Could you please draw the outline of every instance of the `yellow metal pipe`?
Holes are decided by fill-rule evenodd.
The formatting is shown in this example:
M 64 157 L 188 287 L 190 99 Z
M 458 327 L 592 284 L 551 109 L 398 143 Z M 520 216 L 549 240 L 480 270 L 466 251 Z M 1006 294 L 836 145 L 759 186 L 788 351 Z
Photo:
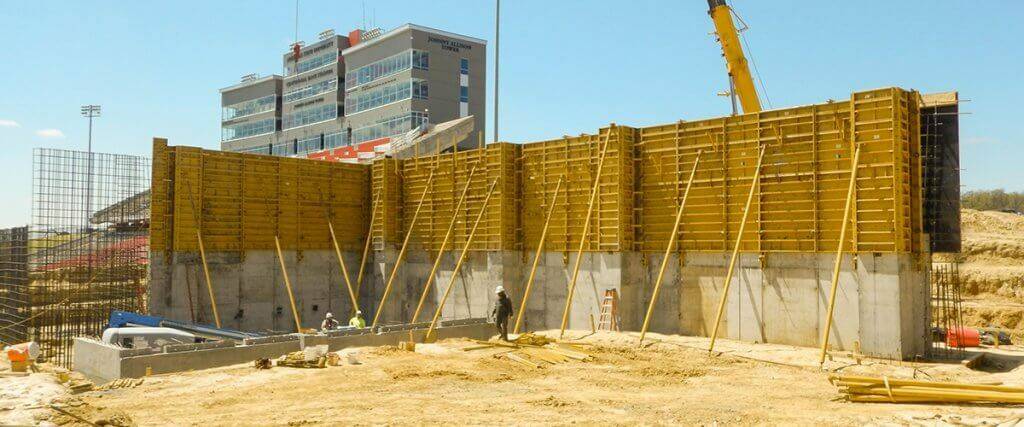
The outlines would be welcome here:
M 417 306 L 412 317 L 411 323 L 415 323 L 425 303 L 425 300 L 432 285 L 437 270 L 443 258 L 443 255 L 454 229 L 466 196 L 476 169 L 475 164 L 470 172 L 459 199 L 455 208 L 448 228 L 437 256 L 428 277 Z
M 353 313 L 359 310 L 358 302 L 348 275 L 347 269 L 340 251 L 332 221 L 328 218 L 329 229 L 336 255 L 338 261 L 341 269 L 346 287 L 351 300 Z
M 848 227 L 850 220 L 850 210 L 855 190 L 860 154 L 860 146 L 858 145 L 855 150 L 848 187 L 848 193 L 846 198 L 840 235 L 837 246 L 836 257 L 832 274 L 831 286 L 829 304 L 826 319 L 826 326 L 823 332 L 819 361 L 819 365 L 823 365 L 830 337 L 830 332 L 833 318 L 843 251 Z
M 427 331 L 424 336 L 424 342 L 430 342 L 432 335 L 436 328 L 444 306 L 452 290 L 459 271 L 466 257 L 478 227 L 483 217 L 490 199 L 496 187 L 498 180 L 497 177 L 492 183 L 485 198 L 468 237 L 465 245 L 455 266 L 448 284 L 435 312 Z
M 559 339 L 564 338 L 564 332 L 567 326 L 568 318 L 570 312 L 582 257 L 582 253 L 588 239 L 588 234 L 594 206 L 600 186 L 600 182 L 603 166 L 610 140 L 611 132 L 616 129 L 609 129 L 608 133 L 605 137 L 605 143 L 600 153 L 598 165 L 590 197 L 586 216 L 579 246 L 568 291 L 560 329 Z
M 513 331 L 513 334 L 518 334 L 520 330 L 521 324 L 526 306 L 534 281 L 535 275 L 542 253 L 549 227 L 550 221 L 552 217 L 563 178 L 559 178 L 552 198 L 539 241 L 533 264 L 531 270 L 522 298 L 520 309 L 519 309 Z
M 212 283 L 209 272 L 202 238 L 199 228 L 196 231 L 203 269 L 205 277 L 216 327 L 220 329 L 221 324 L 214 294 L 212 287 Z
M 296 332 L 302 333 L 300 318 L 298 312 L 289 277 L 286 268 L 278 236 L 275 234 L 275 243 L 278 256 L 290 302 L 296 327 Z
M 761 106 L 750 70 L 739 39 L 738 32 L 733 21 L 731 9 L 724 0 L 709 0 L 709 13 L 714 23 L 718 39 L 721 45 L 722 51 L 727 63 L 727 71 L 733 82 L 735 92 L 740 101 L 744 113 L 753 113 L 761 111 Z
M 355 289 L 355 293 L 357 300 L 360 293 L 366 259 L 367 259 L 372 241 L 373 227 L 376 217 L 376 211 L 378 203 L 382 195 L 378 194 L 373 203 L 371 209 L 371 216 L 368 229 L 367 236 L 365 240 L 364 247 L 359 267 Z
M 1024 393 L 1024 387 L 998 385 L 978 384 L 951 382 L 928 381 L 922 380 L 889 378 L 848 375 L 830 375 L 829 380 L 835 384 L 843 383 L 874 384 L 883 384 L 887 381 L 890 386 L 896 387 L 901 386 L 911 386 L 941 388 L 950 388 L 972 390 L 994 391 Z
M 373 328 L 377 326 L 381 314 L 385 306 L 386 301 L 391 289 L 398 270 L 404 257 L 419 214 L 424 203 L 425 197 L 429 190 L 434 176 L 434 171 L 432 170 L 425 185 L 424 189 L 408 229 L 398 256 L 387 283 L 372 324 Z
M 766 150 L 766 146 L 762 145 L 746 202 L 738 233 L 729 264 L 715 321 L 709 348 L 709 352 L 713 351 L 717 336 L 722 316 L 724 311 L 736 261 L 738 257 L 746 224 L 755 190 L 758 187 L 763 158 Z
M 680 203 L 671 234 L 666 248 L 653 291 L 651 300 L 648 307 L 642 327 L 638 345 L 642 346 L 657 299 L 668 263 L 671 252 L 678 238 L 678 234 L 685 206 L 695 175 L 702 154 L 702 150 L 698 150 L 682 199 Z

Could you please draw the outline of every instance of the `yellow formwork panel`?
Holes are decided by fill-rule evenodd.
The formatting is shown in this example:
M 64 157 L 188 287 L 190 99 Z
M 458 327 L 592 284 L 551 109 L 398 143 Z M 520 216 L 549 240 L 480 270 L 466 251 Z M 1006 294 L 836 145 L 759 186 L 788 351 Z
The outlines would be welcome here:
M 167 147 L 166 140 L 154 140 L 154 164 L 159 165 L 154 173 L 153 200 L 160 213 L 152 217 L 151 231 L 153 251 L 198 251 L 197 229 L 201 230 L 206 251 L 270 250 L 274 248 L 274 237 L 279 236 L 283 248 L 297 250 L 333 248 L 327 221 L 333 222 L 339 245 L 345 250 L 361 250 L 369 219 L 370 170 L 368 166 L 205 150 L 194 147 Z
M 584 135 L 522 145 L 521 163 L 522 172 L 522 236 L 524 248 L 533 250 L 537 247 L 550 203 L 555 200 L 545 248 L 551 251 L 573 251 L 578 249 L 598 165 L 601 150 L 606 138 L 609 144 L 589 232 L 584 247 L 587 251 L 610 251 L 627 250 L 632 247 L 633 166 L 633 148 L 636 132 L 633 128 L 614 125 L 600 130 L 598 135 Z M 553 193 L 560 178 L 564 181 L 556 198 Z
M 402 178 L 402 209 L 407 213 L 401 223 L 402 239 L 409 228 L 413 214 L 425 190 L 426 194 L 417 222 L 412 230 L 411 247 L 432 250 L 439 250 L 452 219 L 456 220 L 448 250 L 462 247 L 465 243 L 491 183 L 497 180 L 497 186 L 487 206 L 471 246 L 470 250 L 512 250 L 518 247 L 517 233 L 519 213 L 518 203 L 517 158 L 519 146 L 507 143 L 489 144 L 484 148 L 407 159 L 401 162 Z M 471 172 L 475 168 L 466 197 L 460 210 L 455 212 L 456 204 Z M 428 188 L 427 183 L 432 171 L 433 179 Z
M 848 102 L 837 102 L 705 120 L 641 128 L 635 152 L 637 163 L 636 250 L 662 251 L 669 238 L 676 209 L 698 149 L 704 151 L 685 210 L 677 250 L 726 251 L 735 240 L 746 196 L 752 184 L 758 145 L 768 146 L 751 209 L 750 223 L 742 239 L 741 250 L 767 252 L 824 252 L 836 250 L 855 142 L 862 147 L 853 211 L 856 222 L 847 249 L 862 252 L 907 252 L 921 249 L 919 130 L 916 123 L 917 93 L 890 88 L 854 93 Z
M 271 249 L 276 234 L 286 248 L 330 248 L 326 217 L 331 217 L 343 247 L 357 250 L 367 232 L 372 200 L 378 200 L 372 234 L 375 249 L 401 244 L 422 194 L 427 194 L 410 242 L 413 247 L 438 251 L 451 220 L 457 220 L 449 250 L 462 248 L 491 181 L 499 181 L 470 249 L 475 250 L 535 250 L 556 183 L 564 179 L 555 203 L 546 246 L 549 251 L 575 251 L 583 239 L 585 251 L 663 251 L 671 232 L 676 210 L 698 151 L 703 151 L 683 217 L 677 251 L 729 251 L 736 240 L 748 191 L 756 185 L 747 227 L 739 248 L 747 252 L 831 252 L 837 249 L 855 144 L 862 148 L 852 208 L 852 231 L 845 249 L 860 252 L 918 252 L 923 249 L 918 93 L 894 87 L 853 93 L 849 100 L 748 114 L 638 128 L 613 125 L 587 135 L 523 144 L 495 143 L 479 149 L 405 159 L 378 159 L 368 166 L 211 151 L 190 147 L 167 147 L 165 140 L 154 140 L 152 245 L 155 250 L 195 250 L 195 228 L 201 227 L 208 250 Z M 609 142 L 588 236 L 581 236 L 603 142 Z M 455 211 L 457 201 L 473 167 L 477 167 L 462 209 Z M 760 177 L 753 177 L 760 146 L 767 146 Z M 432 171 L 435 175 L 428 189 L 427 178 Z

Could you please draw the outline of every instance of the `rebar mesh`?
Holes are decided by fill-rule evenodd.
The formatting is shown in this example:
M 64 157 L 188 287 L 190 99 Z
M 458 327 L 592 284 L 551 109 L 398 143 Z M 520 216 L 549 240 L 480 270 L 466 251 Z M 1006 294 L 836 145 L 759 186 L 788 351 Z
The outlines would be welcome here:
M 957 358 L 962 358 L 965 353 L 963 339 L 949 340 L 949 333 L 963 334 L 962 297 L 962 288 L 959 276 L 959 262 L 952 262 L 933 262 L 931 266 L 930 281 L 931 298 L 932 338 L 932 357 Z
M 29 232 L 29 271 L 30 335 L 40 346 L 43 359 L 62 366 L 70 366 L 73 337 L 99 335 L 107 322 L 111 310 L 144 311 L 147 284 L 150 170 L 150 160 L 141 156 L 94 153 L 54 149 L 35 149 L 33 159 L 33 181 L 32 220 Z
M 28 238 L 28 227 L 17 227 L 0 230 L 0 345 L 5 345 L 23 342 L 28 340 L 28 316 L 29 311 L 28 284 L 28 260 L 27 256 Z

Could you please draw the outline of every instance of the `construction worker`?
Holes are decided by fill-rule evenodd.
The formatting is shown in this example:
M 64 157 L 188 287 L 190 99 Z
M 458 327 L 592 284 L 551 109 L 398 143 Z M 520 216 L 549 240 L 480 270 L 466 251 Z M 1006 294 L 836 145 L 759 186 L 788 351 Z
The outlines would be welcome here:
M 356 310 L 354 316 L 350 319 L 349 326 L 356 328 L 366 328 L 366 323 L 362 316 L 361 310 Z
M 513 309 L 511 301 L 506 294 L 503 286 L 498 285 L 495 290 L 497 297 L 491 314 L 495 321 L 495 324 L 502 340 L 509 341 L 508 334 L 508 327 L 509 319 L 513 313 Z
M 321 325 L 321 330 L 325 331 L 338 329 L 340 325 L 338 321 L 333 317 L 332 313 L 328 312 L 325 317 Z

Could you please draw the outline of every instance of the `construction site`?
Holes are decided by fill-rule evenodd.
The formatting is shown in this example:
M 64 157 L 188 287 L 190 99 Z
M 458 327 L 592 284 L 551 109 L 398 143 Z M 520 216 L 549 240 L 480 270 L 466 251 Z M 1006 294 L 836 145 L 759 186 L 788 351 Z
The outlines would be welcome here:
M 26 226 L 0 230 L 0 420 L 0 425 L 588 424 L 1013 425 L 1024 422 L 1024 346 L 1024 302 L 1017 286 L 1024 263 L 1024 216 L 961 208 L 960 95 L 956 92 L 924 93 L 905 87 L 853 88 L 847 93 L 823 94 L 818 104 L 764 109 L 730 7 L 724 0 L 709 0 L 707 11 L 728 72 L 734 114 L 640 126 L 613 122 L 582 134 L 537 141 L 486 141 L 476 99 L 451 108 L 461 116 L 360 141 L 361 129 L 268 143 L 224 138 L 221 150 L 154 136 L 150 156 L 35 148 L 32 157 L 32 214 Z M 271 113 L 237 100 L 239 95 L 313 71 L 303 63 L 326 46 L 354 59 L 411 34 L 412 48 L 366 76 L 420 71 L 443 69 L 444 54 L 416 44 L 420 31 L 448 51 L 487 47 L 484 41 L 410 24 L 389 32 L 322 33 L 317 45 L 293 44 L 282 81 L 251 78 L 223 90 L 226 136 L 241 128 L 238 117 Z M 365 73 L 353 60 L 331 72 L 333 87 L 360 87 Z M 360 122 L 359 108 L 380 108 L 371 97 L 349 105 L 341 123 Z M 475 63 L 462 58 L 463 94 L 478 80 Z M 410 102 L 427 97 L 425 83 L 412 79 Z M 296 132 L 278 124 L 274 139 Z

